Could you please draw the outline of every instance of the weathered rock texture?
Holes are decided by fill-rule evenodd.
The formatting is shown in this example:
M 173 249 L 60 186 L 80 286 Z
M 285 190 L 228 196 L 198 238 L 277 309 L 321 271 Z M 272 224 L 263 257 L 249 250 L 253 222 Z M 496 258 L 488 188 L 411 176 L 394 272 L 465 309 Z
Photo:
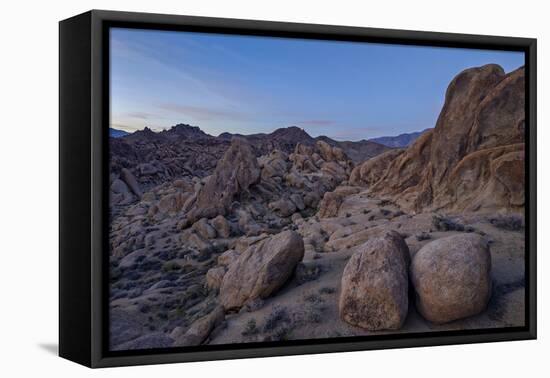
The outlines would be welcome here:
M 435 323 L 444 323 L 477 314 L 486 309 L 491 293 L 491 257 L 488 245 L 482 236 L 473 234 L 462 234 L 439 239 L 429 243 L 419 250 L 414 257 L 411 266 L 411 276 L 417 295 L 417 307 L 419 311 L 426 319 Z
M 292 274 L 297 264 L 302 260 L 304 253 L 304 244 L 300 235 L 292 231 L 284 231 L 272 237 L 263 239 L 247 248 L 240 256 L 237 261 L 231 264 L 222 281 L 220 292 L 220 300 L 226 310 L 237 309 L 244 305 L 247 301 L 259 298 L 266 298 L 279 289 L 288 279 Z
M 405 320 L 408 309 L 408 274 L 409 250 L 402 237 L 396 231 L 390 231 L 384 235 L 370 240 L 361 246 L 358 251 L 353 254 L 343 271 L 339 308 L 341 318 L 350 324 L 370 330 L 399 329 Z
M 377 182 L 384 173 L 392 161 L 404 152 L 404 149 L 392 149 L 370 159 L 355 167 L 351 173 L 349 181 L 353 185 L 367 186 L 368 187 Z
M 260 171 L 256 157 L 249 143 L 245 140 L 241 138 L 234 138 L 229 149 L 225 153 L 223 157 L 218 163 L 214 172 L 208 179 L 205 184 L 198 192 L 195 203 L 188 214 L 188 218 L 191 223 L 203 217 L 212 218 L 218 215 L 224 215 L 233 201 L 235 196 L 244 192 L 253 184 L 257 182 L 260 176 Z
M 440 114 L 435 128 L 423 134 L 403 153 L 394 158 L 378 180 L 367 174 L 366 169 L 353 175 L 352 181 L 372 185 L 372 194 L 395 198 L 404 209 L 415 211 L 442 209 L 453 211 L 492 211 L 502 209 L 522 212 L 524 201 L 523 188 L 524 178 L 524 133 L 525 75 L 523 67 L 506 75 L 499 65 L 487 65 L 481 67 L 468 69 L 456 76 L 448 87 L 443 108 Z M 369 164 L 379 167 L 376 161 Z M 385 157 L 379 157 L 381 164 Z
M 215 327 L 219 325 L 225 318 L 224 309 L 220 306 L 218 306 L 210 313 L 199 319 L 193 323 L 186 333 L 175 340 L 173 346 L 193 346 L 200 345 L 204 341 L 205 341 Z

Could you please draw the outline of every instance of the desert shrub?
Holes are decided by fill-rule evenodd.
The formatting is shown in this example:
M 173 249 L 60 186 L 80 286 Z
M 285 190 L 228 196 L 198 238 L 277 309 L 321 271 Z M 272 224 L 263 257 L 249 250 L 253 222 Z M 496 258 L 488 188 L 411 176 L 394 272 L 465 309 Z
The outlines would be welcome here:
M 381 210 L 380 208 L 380 212 L 383 216 L 387 216 L 391 214 L 392 212 L 390 210 L 382 208 Z
M 308 306 L 306 309 L 305 316 L 305 320 L 310 323 L 321 323 L 323 318 L 323 307 L 322 307 L 318 305 L 314 305 L 312 306 Z
M 316 280 L 322 273 L 322 269 L 320 265 L 312 264 L 307 264 L 301 263 L 297 266 L 295 276 L 296 274 L 296 280 L 299 285 L 303 284 L 310 281 Z
M 368 209 L 364 209 L 363 208 L 362 213 L 366 215 L 366 214 L 370 213 L 370 210 Z
M 494 217 L 490 219 L 490 223 L 495 227 L 509 231 L 522 231 L 525 226 L 523 217 L 518 215 L 499 215 L 501 216 Z
M 253 319 L 249 319 L 245 326 L 244 330 L 240 333 L 244 336 L 249 336 L 257 334 L 259 331 L 258 326 L 257 328 L 256 320 L 252 318 Z
M 270 338 L 271 341 L 282 341 L 289 340 L 291 337 L 291 333 L 292 335 L 293 328 L 289 326 L 285 326 L 276 330 Z
M 165 272 L 169 272 L 176 271 L 181 269 L 181 267 L 177 262 L 173 261 L 167 261 L 169 262 L 165 262 L 162 266 L 162 270 Z
M 436 230 L 441 231 L 464 231 L 464 225 L 449 218 L 447 218 L 439 216 L 435 216 L 432 223 Z
M 324 302 L 323 298 L 319 295 L 315 293 L 312 293 L 305 296 L 304 299 L 306 302 L 315 303 L 320 303 Z
M 264 306 L 265 302 L 264 300 L 260 298 L 255 298 L 257 299 L 247 301 L 240 311 L 245 312 L 252 312 L 256 311 L 260 309 Z
M 145 304 L 140 304 L 139 306 L 139 310 L 141 313 L 145 313 L 149 312 L 151 308 L 150 307 L 149 305 L 144 303 Z
M 336 292 L 336 288 L 330 287 L 323 287 L 319 289 L 319 293 L 322 294 L 332 294 Z
M 422 241 L 431 239 L 431 235 L 429 233 L 425 232 L 420 232 L 422 233 L 416 234 L 416 237 L 417 241 Z
M 287 324 L 291 322 L 291 320 L 286 307 L 274 306 L 272 311 L 267 317 L 263 328 L 265 332 L 269 332 L 275 330 L 279 325 L 287 323 Z

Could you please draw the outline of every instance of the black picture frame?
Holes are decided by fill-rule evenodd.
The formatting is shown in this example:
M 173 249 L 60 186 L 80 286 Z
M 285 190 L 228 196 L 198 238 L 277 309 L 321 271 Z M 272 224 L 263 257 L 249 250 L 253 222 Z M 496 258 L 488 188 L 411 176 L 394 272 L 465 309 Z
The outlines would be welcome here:
M 537 326 L 536 309 L 536 39 L 396 30 L 214 18 L 92 10 L 59 23 L 59 87 L 60 167 L 59 282 L 59 356 L 90 367 L 102 367 L 303 354 L 518 340 L 535 339 Z M 108 287 L 107 228 L 108 208 L 108 135 L 109 109 L 108 28 L 114 26 L 162 30 L 179 30 L 215 33 L 401 44 L 520 51 L 525 52 L 526 82 L 526 201 L 525 208 L 526 230 L 526 326 L 522 327 L 414 334 L 400 334 L 377 336 L 228 345 L 218 346 L 159 349 L 148 351 L 109 352 L 107 346 L 108 311 L 104 302 Z

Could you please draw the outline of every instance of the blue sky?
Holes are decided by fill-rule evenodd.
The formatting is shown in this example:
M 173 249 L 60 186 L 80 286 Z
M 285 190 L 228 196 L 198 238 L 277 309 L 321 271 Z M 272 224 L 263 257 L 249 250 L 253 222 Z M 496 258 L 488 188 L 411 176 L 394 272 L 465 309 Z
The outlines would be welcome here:
M 445 91 L 452 78 L 463 69 L 495 62 L 509 72 L 524 64 L 524 53 L 480 50 L 409 46 L 226 35 L 113 28 L 111 32 L 111 127 L 131 131 L 148 127 L 158 131 L 182 122 L 197 126 L 213 136 L 226 131 L 245 134 L 272 131 L 277 128 L 295 125 L 303 128 L 312 136 L 325 135 L 340 140 L 358 140 L 422 130 L 434 125 L 443 103 Z

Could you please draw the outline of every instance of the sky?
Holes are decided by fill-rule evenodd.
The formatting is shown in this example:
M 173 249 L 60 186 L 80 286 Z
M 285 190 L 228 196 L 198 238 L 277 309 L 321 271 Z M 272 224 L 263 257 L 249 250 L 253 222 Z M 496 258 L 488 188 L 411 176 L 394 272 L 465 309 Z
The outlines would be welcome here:
M 442 106 L 446 89 L 453 77 L 464 69 L 491 63 L 500 64 L 507 73 L 524 64 L 524 53 L 518 52 L 377 44 L 353 42 L 329 41 L 132 29 L 112 28 L 110 32 L 111 112 L 111 127 L 131 132 L 146 127 L 159 131 L 180 123 L 191 124 L 212 135 L 218 135 L 223 132 L 246 134 L 269 132 L 281 127 L 298 126 L 313 136 L 325 135 L 338 140 L 358 140 L 418 131 L 434 126 Z

